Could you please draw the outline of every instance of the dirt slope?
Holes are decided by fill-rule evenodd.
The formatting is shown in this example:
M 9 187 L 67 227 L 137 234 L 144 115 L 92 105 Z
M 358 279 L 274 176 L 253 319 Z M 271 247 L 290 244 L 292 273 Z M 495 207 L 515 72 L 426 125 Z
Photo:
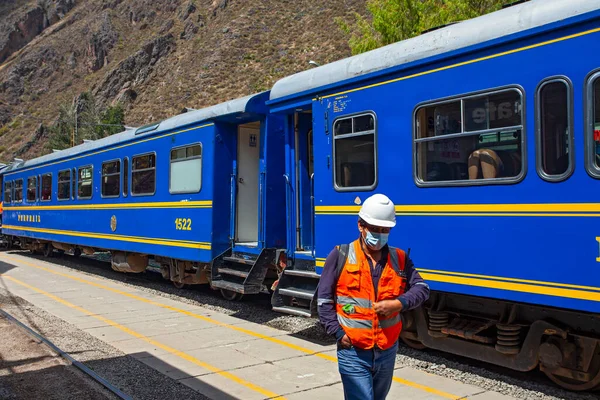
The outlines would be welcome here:
M 42 154 L 47 135 L 40 125 L 50 126 L 57 116 L 60 103 L 70 102 L 83 91 L 92 91 L 101 107 L 121 101 L 126 106 L 126 124 L 136 126 L 178 114 L 184 107 L 199 108 L 267 89 L 279 78 L 309 68 L 308 60 L 325 63 L 349 56 L 350 51 L 333 18 L 348 15 L 354 11 L 364 12 L 366 0 L 333 0 L 326 2 L 303 0 L 43 0 L 32 1 L 11 0 L 0 4 L 0 54 L 5 54 L 5 59 L 0 66 L 0 161 L 10 161 L 15 155 L 26 159 Z

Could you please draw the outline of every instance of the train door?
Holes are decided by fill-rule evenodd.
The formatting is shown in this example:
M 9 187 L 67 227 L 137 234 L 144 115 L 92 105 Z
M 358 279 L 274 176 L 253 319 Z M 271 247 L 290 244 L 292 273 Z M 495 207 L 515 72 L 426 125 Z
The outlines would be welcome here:
M 238 132 L 237 157 L 237 190 L 236 213 L 236 225 L 235 240 L 237 244 L 242 244 L 248 246 L 258 246 L 258 210 L 259 188 L 260 134 L 260 124 L 258 123 L 239 125 Z
M 312 114 L 309 110 L 295 114 L 295 159 L 296 197 L 295 201 L 297 206 L 295 211 L 296 223 L 296 253 L 311 253 L 314 249 L 314 210 L 313 197 L 314 193 L 313 145 Z

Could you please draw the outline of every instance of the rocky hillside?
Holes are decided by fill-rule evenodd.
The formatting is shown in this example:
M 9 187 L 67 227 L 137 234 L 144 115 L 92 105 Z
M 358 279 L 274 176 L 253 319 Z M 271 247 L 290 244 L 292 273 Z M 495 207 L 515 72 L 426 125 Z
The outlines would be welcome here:
M 60 105 L 72 102 L 80 93 L 88 91 L 94 95 L 100 108 L 122 102 L 126 111 L 126 124 L 136 126 L 178 114 L 184 107 L 199 108 L 267 89 L 279 78 L 309 68 L 308 60 L 325 63 L 349 56 L 350 51 L 333 18 L 365 12 L 365 0 L 331 0 L 326 2 L 310 0 L 5 0 L 0 3 L 0 161 L 10 161 L 13 157 L 30 158 L 46 152 L 47 129 L 57 117 Z

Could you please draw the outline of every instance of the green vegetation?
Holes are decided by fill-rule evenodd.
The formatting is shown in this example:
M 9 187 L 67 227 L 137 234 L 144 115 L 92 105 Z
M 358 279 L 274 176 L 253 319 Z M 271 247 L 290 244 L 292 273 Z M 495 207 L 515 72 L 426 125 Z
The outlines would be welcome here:
M 423 32 L 432 28 L 476 17 L 499 9 L 510 0 L 367 0 L 367 9 L 371 18 L 366 18 L 354 12 L 354 21 L 349 23 L 340 18 L 336 18 L 336 21 L 344 33 L 349 36 L 349 45 L 353 55 L 358 54 L 419 35 Z
M 124 111 L 121 105 L 110 106 L 103 110 L 99 110 L 96 105 L 96 101 L 89 92 L 83 92 L 73 104 L 64 103 L 59 106 L 59 116 L 55 122 L 49 129 L 48 150 L 54 149 L 62 150 L 73 146 L 82 143 L 84 139 L 91 140 L 95 140 L 115 134 L 124 130 L 124 122 L 125 116 Z M 77 112 L 77 129 L 75 133 L 75 115 Z

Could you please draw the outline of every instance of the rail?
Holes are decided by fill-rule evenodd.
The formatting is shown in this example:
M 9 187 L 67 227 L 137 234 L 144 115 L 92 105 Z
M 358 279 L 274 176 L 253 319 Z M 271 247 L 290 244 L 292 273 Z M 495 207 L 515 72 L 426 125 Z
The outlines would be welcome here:
M 74 359 L 67 353 L 63 351 L 47 339 L 40 335 L 5 311 L 0 308 L 0 315 L 4 316 L 8 320 L 37 340 L 43 343 L 71 364 L 92 378 L 121 399 L 126 400 L 131 400 L 132 398 L 127 395 L 90 369 L 83 364 Z

